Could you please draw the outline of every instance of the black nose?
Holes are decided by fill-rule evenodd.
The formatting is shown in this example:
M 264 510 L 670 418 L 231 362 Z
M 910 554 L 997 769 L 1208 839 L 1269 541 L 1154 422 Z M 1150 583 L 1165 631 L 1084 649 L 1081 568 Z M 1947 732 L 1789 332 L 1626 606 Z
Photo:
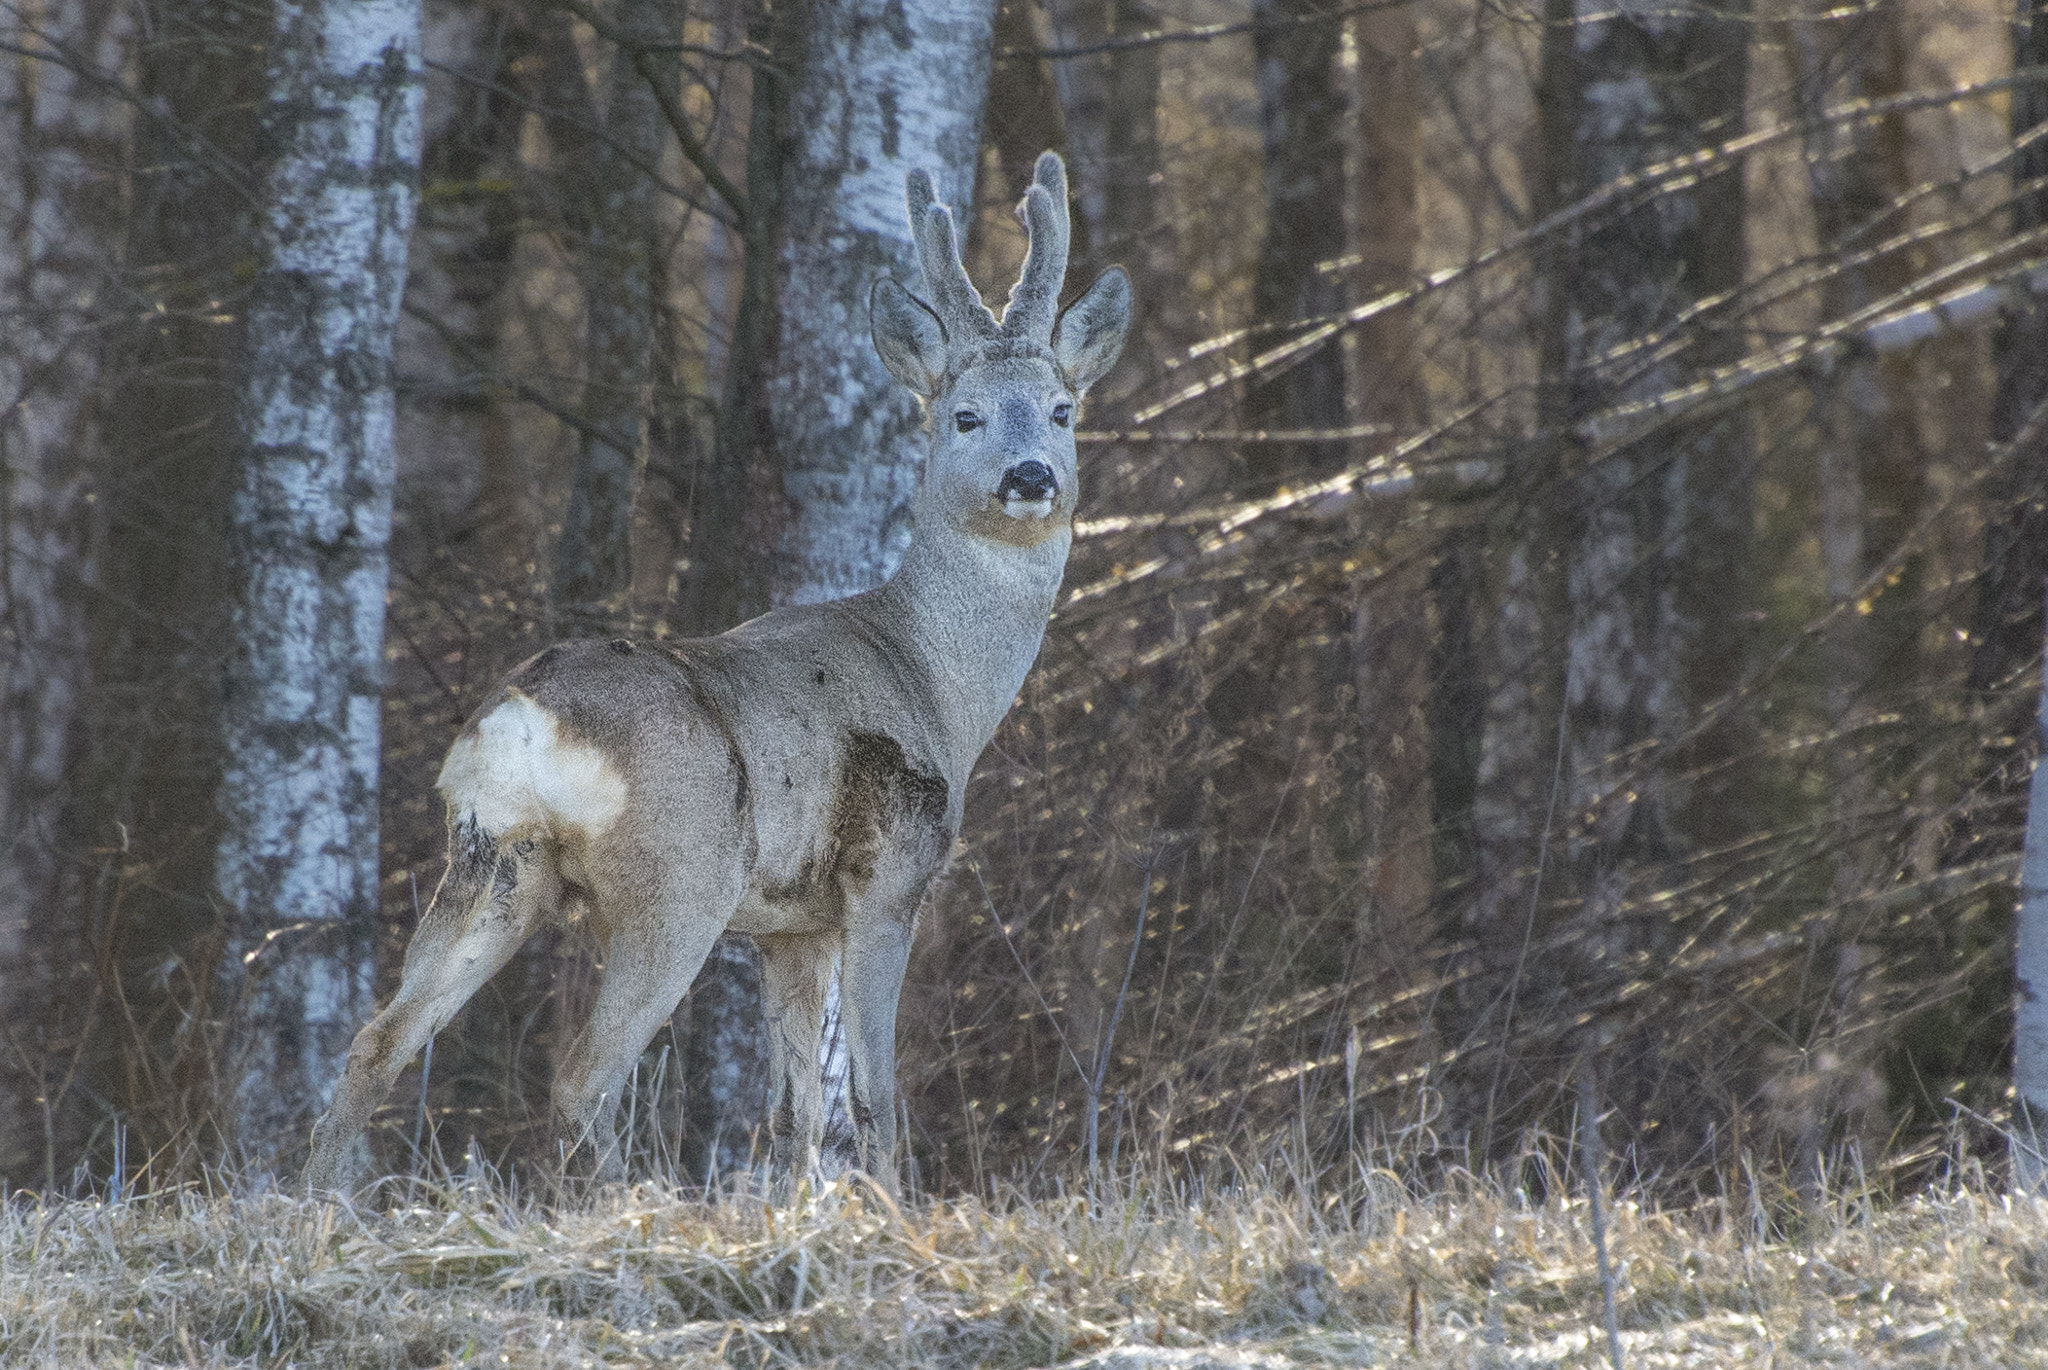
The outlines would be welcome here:
M 1049 499 L 1057 492 L 1057 481 L 1052 471 L 1045 463 L 1035 460 L 1027 460 L 1014 465 L 1005 472 L 997 492 L 998 499 L 1016 498 L 1028 501 Z

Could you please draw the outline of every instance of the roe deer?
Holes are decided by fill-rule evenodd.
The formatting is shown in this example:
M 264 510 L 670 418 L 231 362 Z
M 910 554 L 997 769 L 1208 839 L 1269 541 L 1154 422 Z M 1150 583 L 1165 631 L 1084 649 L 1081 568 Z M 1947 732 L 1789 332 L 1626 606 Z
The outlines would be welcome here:
M 1076 499 L 1075 408 L 1120 352 L 1131 309 L 1127 277 L 1112 266 L 1063 314 L 1057 308 L 1070 241 L 1064 165 L 1047 152 L 1020 207 L 1030 236 L 1026 260 L 999 325 L 963 268 L 951 218 L 921 171 L 907 178 L 907 205 L 930 303 L 883 277 L 870 292 L 872 341 L 889 371 L 925 401 L 930 454 L 913 504 L 914 536 L 898 571 L 884 586 L 837 602 L 780 608 L 715 638 L 674 642 L 574 641 L 552 646 L 510 672 L 453 742 L 437 782 L 448 812 L 448 866 L 407 952 L 399 993 L 355 1039 L 333 1103 L 315 1126 L 304 1182 L 315 1191 L 337 1184 L 347 1149 L 404 1066 L 534 931 L 578 906 L 604 949 L 605 970 L 590 1018 L 562 1066 L 554 1101 L 570 1143 L 591 1148 L 599 1176 L 623 1175 L 613 1120 L 628 1069 L 685 993 L 718 935 L 729 929 L 754 935 L 762 953 L 774 1170 L 785 1182 L 814 1165 L 823 1125 L 818 1053 L 825 996 L 837 960 L 859 1164 L 881 1182 L 894 1185 L 895 1016 L 920 898 L 951 852 L 969 774 L 1033 665 L 1062 580 Z

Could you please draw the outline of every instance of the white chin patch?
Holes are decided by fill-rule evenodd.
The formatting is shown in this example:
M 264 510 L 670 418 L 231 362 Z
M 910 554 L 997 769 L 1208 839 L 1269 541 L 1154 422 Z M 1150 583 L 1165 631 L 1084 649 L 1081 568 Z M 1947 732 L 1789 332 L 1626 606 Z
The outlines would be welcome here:
M 1049 498 L 1030 500 L 1008 498 L 1003 501 L 1003 512 L 1013 519 L 1042 518 L 1049 516 L 1053 507 L 1053 501 Z

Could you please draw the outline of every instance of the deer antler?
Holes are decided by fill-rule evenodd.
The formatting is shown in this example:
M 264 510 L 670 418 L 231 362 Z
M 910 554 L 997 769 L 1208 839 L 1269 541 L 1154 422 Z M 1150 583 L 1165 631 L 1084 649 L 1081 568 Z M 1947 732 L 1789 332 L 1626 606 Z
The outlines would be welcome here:
M 933 309 L 954 345 L 995 337 L 999 331 L 994 317 L 982 301 L 961 260 L 950 210 L 937 201 L 929 174 L 915 169 L 907 178 L 905 200 Z
M 1067 204 L 1067 187 L 1064 163 L 1056 153 L 1046 150 L 1037 160 L 1033 182 L 1018 209 L 1026 224 L 1029 246 L 1020 277 L 1012 289 L 999 331 L 1004 337 L 1049 344 L 1057 314 L 1058 299 L 1068 263 L 1070 232 Z

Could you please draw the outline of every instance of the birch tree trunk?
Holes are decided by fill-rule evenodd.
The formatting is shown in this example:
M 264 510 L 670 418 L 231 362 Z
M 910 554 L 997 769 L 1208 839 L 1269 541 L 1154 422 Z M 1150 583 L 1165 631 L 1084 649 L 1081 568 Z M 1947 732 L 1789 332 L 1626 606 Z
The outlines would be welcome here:
M 232 562 L 238 586 L 227 685 L 216 882 L 227 922 L 228 1112 L 240 1152 L 257 1171 L 275 1171 L 329 1095 L 354 1029 L 373 999 L 372 931 L 378 891 L 378 788 L 383 627 L 394 472 L 392 354 L 415 204 L 420 145 L 419 0 L 281 0 L 275 15 L 267 108 L 274 155 L 262 197 L 266 255 L 250 297 L 241 402 L 246 464 L 230 507 Z
M 692 629 L 710 632 L 774 606 L 836 599 L 878 585 L 892 573 L 910 537 L 909 510 L 922 459 L 919 405 L 884 369 L 869 342 L 866 297 L 878 275 L 920 280 L 904 207 L 905 176 L 914 167 L 931 171 L 943 202 L 970 206 L 991 60 L 994 0 L 781 0 L 764 8 L 751 33 L 778 61 L 756 69 L 747 186 L 747 269 L 728 363 L 710 479 L 724 490 L 706 501 Z M 727 975 L 692 1014 L 692 1079 L 732 1080 L 709 1051 L 742 1038 L 735 1017 L 759 1021 L 758 997 L 743 977 Z M 844 1118 L 843 1059 L 833 1030 L 824 1045 L 830 1115 Z M 741 1120 L 729 1116 L 715 1125 L 718 1137 L 743 1135 Z M 827 1018 L 837 1020 L 836 981 Z
M 1516 981 L 1484 990 L 1488 1033 L 1505 1033 L 1608 973 L 1623 952 L 1664 935 L 1649 921 L 1617 922 L 1625 906 L 1696 846 L 1713 808 L 1680 781 L 1674 755 L 1652 750 L 1740 671 L 1751 470 L 1739 419 L 1697 427 L 1595 458 L 1579 426 L 1597 405 L 1666 390 L 1734 344 L 1704 332 L 1691 349 L 1662 360 L 1606 362 L 1612 348 L 1671 326 L 1687 309 L 1740 282 L 1744 257 L 1740 173 L 1711 176 L 1622 214 L 1577 224 L 1537 254 L 1541 445 L 1524 478 L 1526 522 L 1509 554 L 1475 808 L 1481 893 L 1473 911 L 1493 964 Z M 1539 214 L 1569 203 L 1616 177 L 1739 133 L 1746 88 L 1746 21 L 1739 13 L 1594 7 L 1583 0 L 1551 0 L 1546 7 L 1538 96 Z M 1521 955 L 1542 907 L 1572 907 L 1585 933 L 1570 962 L 1534 977 Z M 1562 639 L 1563 661 L 1549 666 L 1547 644 Z
M 1978 842 L 1988 835 L 2002 848 L 2011 839 L 1997 830 L 2011 821 L 2018 796 L 2026 793 L 2020 897 L 2016 916 L 2013 1183 L 2015 1191 L 2048 1194 L 2048 763 L 2048 662 L 2040 653 L 2048 630 L 2048 435 L 2040 409 L 2048 403 L 2048 306 L 2032 294 L 2004 317 L 1996 342 L 1998 373 L 1992 428 L 1995 441 L 2019 444 L 2007 463 L 2012 476 L 1992 493 L 2005 512 L 1987 524 L 1984 566 L 1971 631 L 1970 691 L 1987 726 L 1979 734 L 2000 739 L 1986 749 L 1981 819 L 1970 825 Z M 2048 223 L 2048 147 L 2035 140 L 2014 162 L 2015 187 L 2030 187 L 2015 197 L 2011 229 L 2015 235 Z M 2048 64 L 2048 10 L 2035 0 L 2019 0 L 2012 36 L 2016 70 Z M 2048 88 L 2031 83 L 2013 92 L 2010 121 L 2015 140 L 2048 122 Z M 2015 682 L 2026 681 L 2029 663 L 2044 669 L 2036 727 L 2010 726 Z
M 2012 1146 L 2013 1188 L 2017 1192 L 2048 1196 L 2048 765 L 2036 760 L 2031 782 L 2018 910 L 2015 967 L 2014 1109 Z M 2042 756 L 2048 756 L 2048 666 L 2044 666 L 2044 684 L 2036 721 Z
M 905 174 L 912 168 L 929 168 L 941 199 L 956 206 L 970 203 L 991 57 L 992 0 L 813 0 L 803 75 L 792 93 L 776 252 L 782 305 L 764 370 L 780 499 L 771 494 L 767 511 L 779 553 L 766 583 L 770 604 L 821 602 L 869 589 L 890 575 L 909 539 L 908 506 L 922 465 L 921 414 L 914 398 L 886 374 L 869 341 L 866 300 L 873 279 L 886 272 L 906 281 L 919 279 L 903 203 Z
M 72 775 L 74 730 L 89 671 L 84 591 L 96 579 L 88 495 L 98 473 L 101 308 L 107 282 L 120 260 L 117 179 L 128 112 L 66 64 L 77 61 L 109 74 L 123 70 L 129 33 L 126 8 L 112 0 L 33 0 L 0 13 L 0 120 L 10 132 L 0 140 L 0 313 L 7 337 L 0 349 L 0 1026 L 11 1049 L 0 1055 L 0 1190 L 27 1182 L 55 1186 L 59 1161 L 56 1086 L 63 1064 L 45 1059 L 44 1042 L 66 1035 L 59 1021 L 79 1004 L 80 931 L 64 900 L 58 831 Z
M 1820 113 L 1832 104 L 1899 95 L 1905 88 L 1905 40 L 1897 3 L 1846 11 L 1808 0 L 1791 22 L 1798 111 L 1809 123 L 1805 151 L 1817 236 L 1824 251 L 1852 252 L 1903 228 L 1897 200 L 1912 186 L 1903 119 L 1824 123 Z M 1911 352 L 1890 351 L 1845 359 L 1819 384 L 1821 546 L 1830 600 L 1839 607 L 1855 594 L 1875 563 L 1887 556 L 1917 516 L 1921 465 L 1912 402 L 1917 380 Z M 1879 648 L 1868 612 L 1837 612 L 1824 647 L 1828 722 L 1840 734 L 1885 705 L 1867 700 Z M 1834 778 L 1837 818 L 1850 838 L 1837 865 L 1836 897 L 1855 895 L 1874 874 L 1872 845 L 1856 831 L 1868 822 L 1874 782 L 1869 760 L 1852 746 L 1838 747 Z M 1821 286 L 1822 318 L 1844 318 L 1908 285 L 1918 269 L 1908 254 L 1896 252 L 1870 262 L 1850 263 Z M 1902 663 L 1888 661 L 1885 675 L 1896 676 Z
M 1839 1099 L 1852 1079 L 1876 1089 L 1867 1043 L 1850 1035 L 1878 958 L 1860 941 L 1868 914 L 1858 903 L 1882 882 L 1887 871 L 1884 797 L 1896 733 L 1876 731 L 1878 718 L 1915 713 L 1919 686 L 1915 594 L 1919 557 L 1910 558 L 1899 583 L 1887 588 L 1874 606 L 1853 603 L 1871 572 L 1889 557 L 1918 521 L 1927 455 L 1918 440 L 1914 398 L 1922 386 L 1914 351 L 1892 350 L 1848 357 L 1816 384 L 1820 545 L 1831 613 L 1822 647 L 1824 706 L 1831 736 L 1828 757 L 1833 916 L 1817 927 L 1816 942 L 1827 994 L 1817 1022 L 1841 1066 L 1820 1083 L 1814 1115 L 1802 1122 L 1798 1143 L 1809 1184 L 1816 1182 Z M 1898 2 L 1845 11 L 1807 0 L 1792 17 L 1796 107 L 1809 128 L 1804 148 L 1817 237 L 1823 250 L 1850 259 L 1820 289 L 1822 318 L 1844 318 L 1905 287 L 1920 268 L 1908 253 L 1896 252 L 1860 263 L 1852 255 L 1905 228 L 1898 204 L 1912 184 L 1905 121 L 1826 122 L 1821 116 L 1828 105 L 1896 96 L 1906 88 L 1906 40 Z
M 1570 744 L 1564 810 L 1580 824 L 1566 849 L 1596 919 L 1619 908 L 1633 865 L 1666 860 L 1683 848 L 1689 824 L 1683 797 L 1664 774 L 1632 784 L 1630 752 L 1649 739 L 1674 736 L 1691 700 L 1681 678 L 1702 626 L 1672 590 L 1711 544 L 1710 502 L 1748 504 L 1717 489 L 1717 478 L 1746 489 L 1746 465 L 1730 434 L 1715 430 L 1573 466 L 1570 479 L 1566 705 Z M 1745 24 L 1737 14 L 1665 15 L 1580 11 L 1569 57 L 1543 79 L 1556 83 L 1570 123 L 1561 177 L 1579 195 L 1636 168 L 1688 152 L 1739 128 L 1746 86 Z M 1592 386 L 1596 359 L 1610 348 L 1669 326 L 1685 308 L 1740 281 L 1743 258 L 1742 187 L 1739 175 L 1723 173 L 1586 234 L 1559 290 L 1562 309 L 1558 383 L 1568 388 L 1563 418 L 1571 426 L 1594 404 L 1619 398 Z M 1622 394 L 1657 394 L 1684 379 L 1683 365 L 1650 364 L 1622 378 Z M 1733 618 L 1736 606 L 1724 601 L 1718 615 Z

